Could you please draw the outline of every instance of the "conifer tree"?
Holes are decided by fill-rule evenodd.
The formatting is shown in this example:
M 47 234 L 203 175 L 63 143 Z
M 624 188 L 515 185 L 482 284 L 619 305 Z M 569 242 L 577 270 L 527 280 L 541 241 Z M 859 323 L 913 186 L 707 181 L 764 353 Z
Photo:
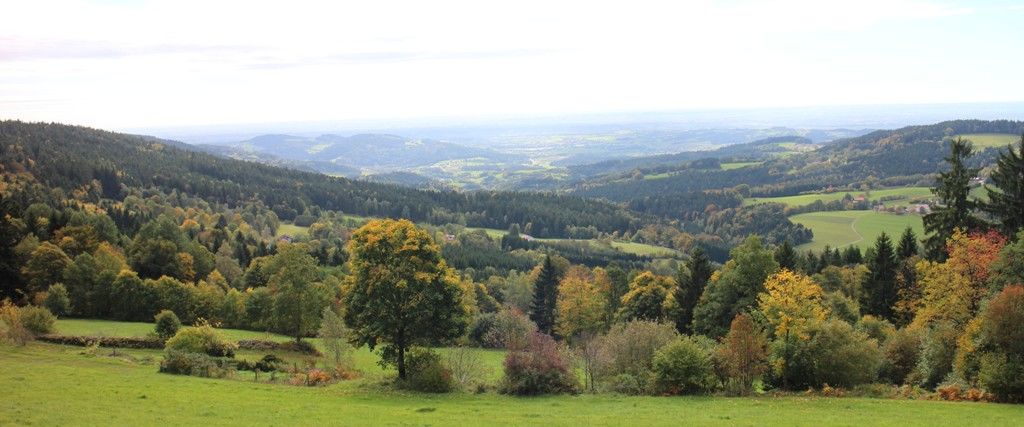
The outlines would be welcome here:
M 693 311 L 713 272 L 710 260 L 704 251 L 698 247 L 693 252 L 686 265 L 680 267 L 676 277 L 676 285 L 673 296 L 677 306 L 676 312 L 672 314 L 677 328 L 681 333 L 692 333 Z
M 996 189 L 986 187 L 989 201 L 983 205 L 983 209 L 988 212 L 998 221 L 997 227 L 1006 235 L 1013 236 L 1016 232 L 1024 227 L 1024 135 L 1022 135 L 1020 143 L 1016 153 L 1012 146 L 1005 152 L 1001 152 L 997 161 L 996 166 L 990 177 Z
M 796 254 L 789 240 L 787 238 L 776 250 L 774 256 L 780 267 L 791 270 L 795 270 L 797 262 Z
M 912 228 L 908 226 L 904 231 L 901 237 L 897 251 L 898 259 L 902 260 L 918 255 L 918 248 L 917 237 Z
M 863 284 L 864 293 L 863 310 L 866 314 L 871 314 L 887 319 L 892 319 L 893 307 L 897 300 L 898 293 L 896 278 L 897 263 L 890 238 L 883 232 L 877 239 L 871 255 L 867 261 L 869 272 Z
M 534 285 L 533 297 L 531 308 L 530 319 L 535 322 L 540 332 L 550 335 L 553 333 L 555 324 L 555 310 L 558 293 L 558 285 L 560 281 L 560 274 L 552 262 L 551 256 L 547 255 Z
M 945 259 L 945 243 L 957 228 L 967 231 L 975 230 L 979 225 L 979 221 L 972 215 L 977 203 L 969 197 L 969 182 L 977 173 L 979 169 L 967 167 L 966 162 L 973 154 L 972 144 L 968 141 L 958 138 L 952 141 L 950 155 L 945 159 L 951 168 L 947 171 L 940 173 L 932 192 L 938 199 L 938 204 L 933 207 L 933 212 L 923 217 L 925 230 L 929 235 L 926 240 L 926 247 L 929 257 L 936 259 Z

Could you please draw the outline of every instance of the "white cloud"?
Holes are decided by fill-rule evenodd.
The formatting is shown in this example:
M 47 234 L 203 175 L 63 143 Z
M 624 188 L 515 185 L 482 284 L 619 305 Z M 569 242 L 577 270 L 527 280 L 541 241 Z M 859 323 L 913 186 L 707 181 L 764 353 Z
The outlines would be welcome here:
M 127 2 L 105 1 L 16 2 L 5 6 L 0 21 L 0 116 L 39 120 L 57 120 L 111 127 L 519 113 L 548 113 L 615 110 L 909 101 L 929 101 L 938 97 L 923 84 L 949 82 L 923 77 L 917 81 L 906 77 L 923 73 L 927 68 L 879 71 L 879 57 L 901 66 L 909 64 L 896 52 L 885 52 L 885 41 L 858 38 L 895 27 L 925 28 L 936 20 L 968 16 L 976 12 L 960 5 L 920 1 L 867 0 L 852 2 L 811 1 L 671 2 L 436 1 L 330 2 L 176 1 Z M 943 97 L 995 97 L 991 88 L 974 92 L 975 84 L 960 83 Z M 815 44 L 824 39 L 847 44 L 825 49 Z M 868 51 L 871 57 L 847 60 Z

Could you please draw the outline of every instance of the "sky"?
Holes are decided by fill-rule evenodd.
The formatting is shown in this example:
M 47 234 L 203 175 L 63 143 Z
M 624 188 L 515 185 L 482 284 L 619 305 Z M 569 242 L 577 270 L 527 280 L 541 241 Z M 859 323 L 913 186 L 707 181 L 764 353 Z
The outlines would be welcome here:
M 838 105 L 908 104 L 1024 101 L 1024 24 L 1024 3 L 1008 1 L 855 0 L 705 1 L 331 1 L 30 1 L 0 0 L 0 119 L 54 121 L 120 130 L 153 127 L 308 121 L 574 114 L 578 113 Z

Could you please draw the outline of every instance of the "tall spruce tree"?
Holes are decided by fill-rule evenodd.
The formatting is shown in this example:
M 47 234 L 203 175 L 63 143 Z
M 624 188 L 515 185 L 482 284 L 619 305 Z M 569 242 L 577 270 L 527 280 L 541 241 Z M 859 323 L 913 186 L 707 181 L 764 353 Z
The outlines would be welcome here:
M 997 226 L 1005 235 L 1012 236 L 1019 230 L 1024 228 L 1024 136 L 1023 134 L 1016 153 L 1011 145 L 1006 152 L 1000 152 L 995 168 L 992 172 L 990 177 L 996 189 L 986 187 L 989 201 L 983 205 L 983 209 L 988 212 L 999 222 Z
M 862 304 L 865 314 L 870 314 L 891 320 L 893 316 L 893 307 L 897 300 L 898 294 L 896 279 L 896 273 L 898 266 L 891 240 L 883 231 L 876 241 L 874 248 L 867 261 L 869 272 L 863 283 L 864 299 Z
M 673 296 L 678 307 L 673 318 L 677 328 L 681 333 L 688 334 L 692 332 L 693 311 L 713 272 L 710 260 L 702 248 L 698 247 L 693 252 L 685 266 L 680 266 L 676 279 L 676 285 Z
M 911 227 L 907 227 L 901 236 L 897 251 L 897 255 L 900 260 L 904 260 L 913 256 L 918 255 L 918 244 L 916 235 Z
M 925 230 L 929 235 L 925 242 L 928 256 L 934 259 L 945 259 L 945 243 L 957 228 L 967 231 L 976 229 L 979 224 L 978 219 L 972 215 L 977 203 L 969 197 L 969 182 L 977 173 L 979 169 L 967 167 L 966 162 L 973 154 L 973 148 L 969 141 L 958 138 L 951 142 L 950 156 L 945 159 L 951 168 L 947 171 L 940 173 L 932 192 L 938 199 L 938 204 L 932 207 L 932 212 L 923 217 Z
M 531 305 L 530 319 L 534 321 L 537 326 L 539 331 L 549 335 L 553 334 L 555 322 L 555 310 L 558 292 L 558 285 L 560 280 L 560 276 L 559 272 L 552 262 L 551 256 L 547 255 L 534 285 L 533 299 Z
M 797 265 L 796 253 L 788 239 L 787 239 L 778 247 L 776 249 L 774 256 L 780 267 L 791 270 L 795 270 Z

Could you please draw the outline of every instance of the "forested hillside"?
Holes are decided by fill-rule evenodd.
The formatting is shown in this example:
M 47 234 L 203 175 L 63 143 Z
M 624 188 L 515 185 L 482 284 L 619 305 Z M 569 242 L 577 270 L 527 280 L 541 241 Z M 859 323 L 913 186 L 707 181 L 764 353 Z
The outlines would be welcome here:
M 214 203 L 222 203 L 232 206 L 257 201 L 271 208 L 281 220 L 287 220 L 322 209 L 363 216 L 400 217 L 437 224 L 458 223 L 470 226 L 506 229 L 512 224 L 531 225 L 532 234 L 541 237 L 565 237 L 569 227 L 591 227 L 604 232 L 626 232 L 639 226 L 637 216 L 616 205 L 576 197 L 543 193 L 426 191 L 385 184 L 358 181 L 222 158 L 201 152 L 186 150 L 185 144 L 73 126 L 5 121 L 0 124 L 0 158 L 7 172 L 28 173 L 42 183 L 68 191 L 94 191 L 93 197 L 120 199 L 131 189 L 155 189 L 165 192 L 177 191 Z

